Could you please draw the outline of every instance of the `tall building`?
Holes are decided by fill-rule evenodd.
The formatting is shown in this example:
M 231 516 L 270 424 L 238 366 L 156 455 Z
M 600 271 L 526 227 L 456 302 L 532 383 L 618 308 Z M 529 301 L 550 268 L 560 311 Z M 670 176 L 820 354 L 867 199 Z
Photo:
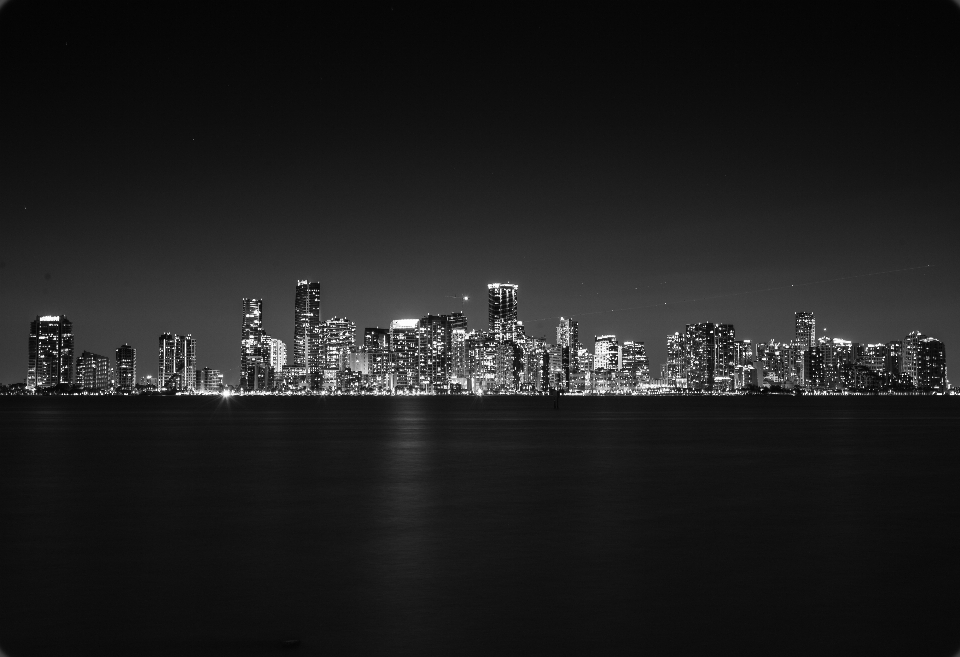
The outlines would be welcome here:
M 391 321 L 390 330 L 390 350 L 392 358 L 392 386 L 393 390 L 410 391 L 419 390 L 419 320 L 413 319 L 400 319 Z
M 650 379 L 648 358 L 646 354 L 644 342 L 625 341 L 621 346 L 621 369 L 630 372 L 632 376 L 634 384 L 644 384 L 649 383 Z
M 619 345 L 615 335 L 604 335 L 602 336 L 595 336 L 594 351 L 594 371 L 620 370 L 620 354 Z
M 449 391 L 451 371 L 451 331 L 449 315 L 432 315 L 428 314 L 419 321 L 418 332 L 418 352 L 419 386 L 422 391 L 435 393 Z
M 263 316 L 262 299 L 250 298 L 242 298 L 242 305 L 240 380 L 240 388 L 246 390 L 262 390 L 270 388 L 271 382 L 269 357 L 270 351 L 263 325 Z
M 190 334 L 184 335 L 179 335 L 171 333 L 163 333 L 159 339 L 159 357 L 157 386 L 162 389 L 181 391 L 193 390 L 196 384 L 196 342 Z
M 572 319 L 561 317 L 559 326 L 557 328 L 557 337 L 556 344 L 576 350 L 580 348 L 579 333 L 579 327 L 578 322 Z
M 913 331 L 906 336 L 902 342 L 901 363 L 901 372 L 914 386 L 918 386 L 917 361 L 919 345 L 927 336 L 918 331 Z
M 347 357 L 354 347 L 356 339 L 356 324 L 344 317 L 332 317 L 320 323 L 319 331 L 321 348 L 323 355 L 321 371 L 322 375 L 322 385 L 320 381 L 320 377 L 315 375 L 314 388 L 322 387 L 329 390 L 337 387 L 337 374 L 346 368 Z
M 667 336 L 667 352 L 668 358 L 666 366 L 666 379 L 669 386 L 677 388 L 686 388 L 690 360 L 687 345 L 687 334 L 676 332 Z
M 716 370 L 717 340 L 717 325 L 711 322 L 691 324 L 686 326 L 686 345 L 689 361 L 687 376 L 687 387 L 696 390 L 712 391 L 714 387 L 714 378 Z
M 488 307 L 489 329 L 494 339 L 498 342 L 509 340 L 516 340 L 516 336 L 518 313 L 518 285 L 510 284 L 490 283 L 488 287 Z
M 287 364 L 287 348 L 286 343 L 279 339 L 267 336 L 265 339 L 269 350 L 269 355 L 268 359 L 272 371 L 279 374 Z
M 32 389 L 74 383 L 74 336 L 71 322 L 63 315 L 49 316 L 38 316 L 31 324 L 28 351 L 28 367 L 27 386 Z
M 117 386 L 124 389 L 128 388 L 132 389 L 136 383 L 136 350 L 128 344 L 124 344 L 116 350 L 116 382 Z
M 926 337 L 917 344 L 915 362 L 916 387 L 921 391 L 946 393 L 946 371 L 945 348 L 942 342 L 934 338 Z
M 76 384 L 86 390 L 105 390 L 109 384 L 108 373 L 109 375 L 109 358 L 85 350 L 77 360 L 77 369 Z
M 795 313 L 795 339 L 806 348 L 816 345 L 816 339 L 815 318 L 813 313 L 800 311 Z
M 321 307 L 320 302 L 320 283 L 303 280 L 298 280 L 296 289 L 293 358 L 293 367 L 304 368 L 310 375 L 322 369 L 323 365 L 323 356 L 320 338 Z

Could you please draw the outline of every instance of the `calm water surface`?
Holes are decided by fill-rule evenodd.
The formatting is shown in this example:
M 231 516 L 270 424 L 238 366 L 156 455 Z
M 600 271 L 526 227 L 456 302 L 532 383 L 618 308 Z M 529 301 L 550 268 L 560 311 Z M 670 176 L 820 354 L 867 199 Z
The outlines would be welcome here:
M 764 655 L 955 655 L 960 647 L 960 398 L 564 398 L 557 412 L 548 398 L 181 398 L 0 398 L 0 646 L 7 655 L 513 654 Z M 293 651 L 280 646 L 287 637 L 301 640 Z

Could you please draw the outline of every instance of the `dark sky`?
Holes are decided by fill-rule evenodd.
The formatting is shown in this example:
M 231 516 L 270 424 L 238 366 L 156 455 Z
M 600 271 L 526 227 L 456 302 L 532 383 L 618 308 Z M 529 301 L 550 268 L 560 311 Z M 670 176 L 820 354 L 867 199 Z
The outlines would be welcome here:
M 167 330 L 196 336 L 199 365 L 222 369 L 229 383 L 238 380 L 241 297 L 263 297 L 266 331 L 291 342 L 295 280 L 305 278 L 323 282 L 323 316 L 347 316 L 361 328 L 460 308 L 454 295 L 469 294 L 466 310 L 472 328 L 486 326 L 486 283 L 518 282 L 521 317 L 532 334 L 553 338 L 557 315 L 580 317 L 583 340 L 604 333 L 646 342 L 654 370 L 666 359 L 666 335 L 698 320 L 734 323 L 740 338 L 789 340 L 795 310 L 812 310 L 827 335 L 865 342 L 888 341 L 916 329 L 944 340 L 949 356 L 960 347 L 960 227 L 960 8 L 949 2 L 649 3 L 627 14 L 612 6 L 571 11 L 547 4 L 538 10 L 459 3 L 445 13 L 400 2 L 318 11 L 313 3 L 11 2 L 0 8 L 0 383 L 26 377 L 28 323 L 38 314 L 66 314 L 75 324 L 76 348 L 109 355 L 125 341 L 138 348 L 139 374 L 155 372 L 157 336 Z

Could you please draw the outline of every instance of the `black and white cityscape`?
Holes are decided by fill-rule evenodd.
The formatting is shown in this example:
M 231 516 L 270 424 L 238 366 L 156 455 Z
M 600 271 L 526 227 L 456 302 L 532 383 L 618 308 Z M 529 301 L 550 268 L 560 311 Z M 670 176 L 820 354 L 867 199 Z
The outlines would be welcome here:
M 668 361 L 651 367 L 644 341 L 618 340 L 616 335 L 581 336 L 577 319 L 557 317 L 555 336 L 529 335 L 519 315 L 519 284 L 489 283 L 486 321 L 479 327 L 470 325 L 464 310 L 392 320 L 384 327 L 365 327 L 360 336 L 355 321 L 335 315 L 322 318 L 320 283 L 301 279 L 296 285 L 294 308 L 294 341 L 291 346 L 269 334 L 270 323 L 282 321 L 264 314 L 264 299 L 243 297 L 239 314 L 239 385 L 225 384 L 221 368 L 198 365 L 197 342 L 191 334 L 161 333 L 155 364 L 141 358 L 138 372 L 137 349 L 127 343 L 118 347 L 114 356 L 75 351 L 73 323 L 65 316 L 38 316 L 30 325 L 28 370 L 25 383 L 7 389 L 20 394 L 74 393 L 89 394 L 392 394 L 399 395 L 488 394 L 528 395 L 560 393 L 588 395 L 736 394 L 766 392 L 826 393 L 950 394 L 944 343 L 915 329 L 899 339 L 867 344 L 817 334 L 814 312 L 796 311 L 793 338 L 763 342 L 739 338 L 732 323 L 694 322 L 666 337 Z

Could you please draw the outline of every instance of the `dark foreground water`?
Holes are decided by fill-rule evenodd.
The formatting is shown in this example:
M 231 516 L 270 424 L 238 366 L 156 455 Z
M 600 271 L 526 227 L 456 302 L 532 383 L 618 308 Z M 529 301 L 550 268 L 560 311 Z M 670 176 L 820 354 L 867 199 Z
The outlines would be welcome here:
M 6 655 L 353 654 L 480 655 L 531 654 L 949 656 L 960 649 L 960 398 L 820 398 L 564 398 L 557 412 L 547 398 L 291 399 L 265 398 L 0 398 L 0 644 Z M 290 637 L 302 643 L 289 651 L 280 645 Z

